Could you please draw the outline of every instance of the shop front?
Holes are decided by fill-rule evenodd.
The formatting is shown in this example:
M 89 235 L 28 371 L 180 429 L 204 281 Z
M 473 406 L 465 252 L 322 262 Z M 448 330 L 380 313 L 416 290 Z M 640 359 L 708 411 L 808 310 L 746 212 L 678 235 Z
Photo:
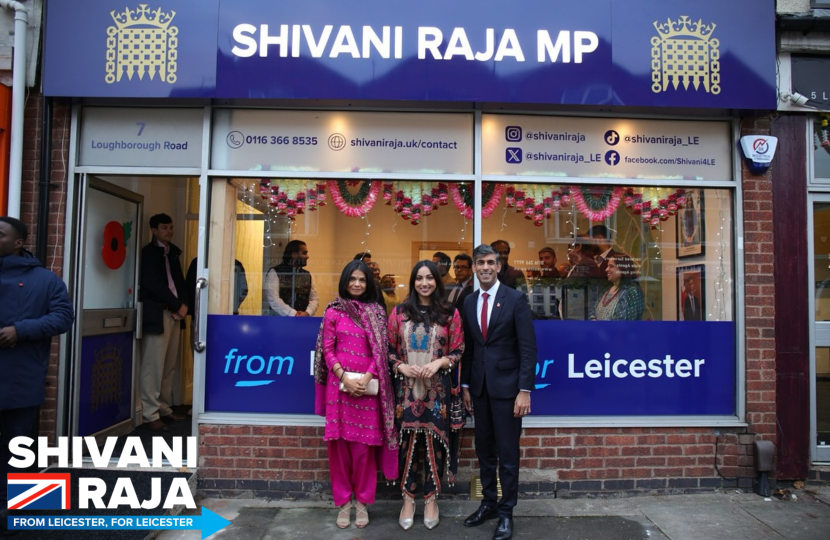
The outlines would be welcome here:
M 67 266 L 82 319 L 59 389 L 72 406 L 59 413 L 65 435 L 125 432 L 138 423 L 136 366 L 140 348 L 137 249 L 148 241 L 148 217 L 161 211 L 173 217 L 184 270 L 192 267 L 192 315 L 181 349 L 177 398 L 193 407 L 192 431 L 199 436 L 200 487 L 207 493 L 323 494 L 328 480 L 321 419 L 314 416 L 313 353 L 324 307 L 336 297 L 341 268 L 360 254 L 369 254 L 388 310 L 409 294 L 411 267 L 421 259 L 443 261 L 447 286 L 464 280 L 474 245 L 495 243 L 512 286 L 525 293 L 534 316 L 538 353 L 532 416 L 524 421 L 522 489 L 529 492 L 573 494 L 611 490 L 699 489 L 751 485 L 753 442 L 776 437 L 763 381 L 768 377 L 762 291 L 752 288 L 767 270 L 754 260 L 772 242 L 757 225 L 772 212 L 757 205 L 766 188 L 744 171 L 737 143 L 740 134 L 764 131 L 754 112 L 776 107 L 773 2 L 702 3 L 693 13 L 681 6 L 647 4 L 620 12 L 608 1 L 592 2 L 592 8 L 537 1 L 523 11 L 492 3 L 400 5 L 369 1 L 315 11 L 266 2 L 213 2 L 104 7 L 90 1 L 80 38 L 69 6 L 49 4 L 43 89 L 50 96 L 75 98 L 69 171 L 75 193 L 67 217 Z M 295 240 L 305 243 L 312 282 L 301 317 L 289 316 L 272 278 Z M 624 277 L 635 299 L 623 306 L 609 292 L 608 261 L 631 261 L 634 271 Z M 469 427 L 462 438 L 461 487 L 477 472 Z M 66 59 L 82 50 L 108 60 L 69 71 Z M 114 268 L 106 248 L 117 244 L 120 264 Z

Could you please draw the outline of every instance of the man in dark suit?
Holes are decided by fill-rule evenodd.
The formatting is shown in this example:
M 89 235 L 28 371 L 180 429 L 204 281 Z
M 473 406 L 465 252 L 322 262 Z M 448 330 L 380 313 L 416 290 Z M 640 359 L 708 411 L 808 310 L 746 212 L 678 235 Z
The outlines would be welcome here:
M 608 228 L 604 225 L 594 225 L 589 231 L 589 236 L 597 243 L 599 254 L 595 256 L 595 260 L 602 276 L 606 275 L 608 260 L 621 253 L 617 252 L 613 249 Z
M 684 278 L 684 287 L 685 291 L 683 305 L 683 321 L 699 321 L 703 320 L 701 310 L 702 308 L 697 289 L 697 285 L 692 275 L 686 275 Z
M 473 293 L 473 282 L 472 259 L 468 254 L 457 254 L 453 262 L 453 267 L 455 275 L 455 283 L 448 289 L 448 301 L 459 311 L 459 315 L 463 318 L 463 308 L 466 297 Z
M 466 298 L 463 310 L 464 329 L 466 344 L 462 360 L 462 378 L 464 407 L 475 417 L 475 446 L 480 465 L 483 499 L 480 508 L 463 522 L 468 527 L 482 525 L 486 520 L 499 517 L 493 540 L 509 540 L 514 528 L 512 514 L 518 498 L 520 451 L 520 440 L 523 417 L 530 413 L 530 393 L 535 387 L 535 370 L 537 359 L 536 340 L 530 311 L 525 295 L 500 283 L 498 277 L 501 266 L 498 254 L 491 246 L 479 245 L 473 252 L 474 270 L 482 289 Z M 503 494 L 501 500 L 497 500 L 497 466 Z

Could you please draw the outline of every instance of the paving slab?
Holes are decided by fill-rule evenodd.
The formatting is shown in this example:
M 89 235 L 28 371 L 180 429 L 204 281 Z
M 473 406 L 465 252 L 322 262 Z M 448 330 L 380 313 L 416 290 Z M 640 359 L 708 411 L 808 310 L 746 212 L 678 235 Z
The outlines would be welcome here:
M 335 513 L 332 509 L 307 508 L 303 509 L 280 509 L 272 522 L 261 537 L 237 535 L 233 525 L 227 528 L 225 535 L 218 532 L 214 539 L 220 540 L 260 538 L 264 540 L 325 540 L 386 540 L 408 534 L 415 536 L 427 535 L 434 540 L 491 540 L 497 522 L 493 520 L 477 528 L 464 528 L 462 520 L 455 516 L 444 516 L 439 526 L 431 532 L 423 527 L 421 515 L 412 530 L 407 532 L 402 531 L 397 524 L 399 506 L 375 505 L 371 516 L 371 523 L 366 529 L 358 529 L 353 525 L 347 529 L 338 529 L 334 523 Z M 616 516 L 596 517 L 516 517 L 513 539 L 519 540 L 583 540 L 601 538 L 605 540 L 645 540 L 652 539 L 669 540 L 646 521 Z M 243 509 L 238 519 L 245 517 L 248 509 Z
M 781 501 L 774 499 L 767 501 L 760 498 L 754 501 L 741 502 L 741 507 L 756 519 L 775 531 L 784 538 L 795 540 L 827 540 L 830 536 L 830 507 L 811 497 L 801 497 L 796 501 Z
M 656 498 L 652 500 L 643 500 L 638 505 L 645 515 L 658 529 L 672 540 L 730 540 L 741 539 L 764 540 L 780 540 L 785 538 L 769 526 L 745 511 L 735 498 L 727 495 L 700 495 L 682 497 L 678 500 L 664 500 L 669 498 Z

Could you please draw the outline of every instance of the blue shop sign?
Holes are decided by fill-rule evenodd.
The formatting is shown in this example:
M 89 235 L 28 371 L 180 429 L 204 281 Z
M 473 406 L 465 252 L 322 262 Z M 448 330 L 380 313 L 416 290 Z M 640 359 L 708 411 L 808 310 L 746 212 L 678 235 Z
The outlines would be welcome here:
M 44 51 L 44 94 L 59 96 L 112 97 L 192 97 L 274 99 L 343 99 L 528 103 L 762 109 L 775 109 L 775 12 L 773 0 L 702 0 L 693 4 L 674 1 L 630 0 L 623 6 L 610 0 L 563 1 L 527 0 L 511 3 L 495 0 L 392 2 L 381 0 L 278 2 L 266 0 L 160 0 L 156 3 L 124 4 L 123 0 L 80 0 L 48 3 Z
M 567 416 L 597 416 L 735 415 L 735 349 L 734 322 L 652 322 L 535 321 L 538 350 L 536 386 L 532 399 L 534 415 Z M 321 318 L 287 318 L 209 315 L 205 398 L 206 412 L 314 414 L 313 353 Z

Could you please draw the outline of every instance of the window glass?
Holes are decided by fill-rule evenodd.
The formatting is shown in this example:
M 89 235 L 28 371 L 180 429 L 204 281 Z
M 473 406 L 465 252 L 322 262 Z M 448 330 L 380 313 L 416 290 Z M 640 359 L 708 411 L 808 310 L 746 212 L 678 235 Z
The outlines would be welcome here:
M 411 269 L 418 260 L 428 259 L 439 263 L 448 297 L 458 278 L 466 276 L 466 262 L 452 264 L 456 255 L 472 253 L 473 229 L 471 189 L 459 189 L 456 184 L 434 182 L 351 180 L 233 180 L 237 187 L 237 217 L 235 241 L 236 274 L 244 267 L 247 295 L 237 294 L 238 313 L 244 315 L 292 315 L 297 311 L 321 318 L 326 306 L 337 296 L 341 270 L 360 253 L 375 273 L 374 280 L 383 293 L 380 301 L 388 311 L 407 296 Z
M 503 260 L 501 281 L 526 293 L 534 316 L 538 319 L 684 321 L 733 321 L 732 213 L 731 192 L 724 189 L 689 189 L 630 186 L 585 186 L 538 184 L 490 184 L 484 191 L 482 233 L 484 243 L 493 243 Z
M 820 122 L 814 125 L 814 178 L 819 179 L 830 180 L 830 115 L 823 115 Z

